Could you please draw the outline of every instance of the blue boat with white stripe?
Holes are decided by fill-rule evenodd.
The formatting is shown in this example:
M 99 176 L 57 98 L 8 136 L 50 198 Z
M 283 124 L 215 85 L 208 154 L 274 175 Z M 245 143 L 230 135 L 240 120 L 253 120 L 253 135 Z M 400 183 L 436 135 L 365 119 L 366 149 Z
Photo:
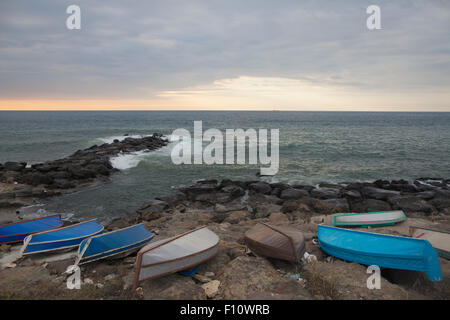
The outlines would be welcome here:
M 24 238 L 31 234 L 47 230 L 58 228 L 62 226 L 63 222 L 60 215 L 54 215 L 40 218 L 13 223 L 6 225 L 0 227 L 0 244 L 5 243 L 11 243 L 20 242 L 24 240 Z
M 419 271 L 426 272 L 428 277 L 432 281 L 438 281 L 443 279 L 437 252 L 427 240 L 358 231 L 350 230 L 322 225 L 318 225 L 318 238 L 321 249 L 330 255 L 345 260 L 359 263 L 365 265 L 376 265 L 382 268 L 387 268 Z
M 141 248 L 153 239 L 154 234 L 147 230 L 142 223 L 136 225 L 91 237 L 82 241 L 78 250 L 78 256 L 75 264 L 77 265 L 122 254 L 128 254 Z
M 24 240 L 24 244 L 22 248 L 22 254 L 26 255 L 68 249 L 72 249 L 78 247 L 81 242 L 85 239 L 103 232 L 104 227 L 97 222 L 95 218 L 87 221 L 52 230 L 37 233 L 27 236 Z

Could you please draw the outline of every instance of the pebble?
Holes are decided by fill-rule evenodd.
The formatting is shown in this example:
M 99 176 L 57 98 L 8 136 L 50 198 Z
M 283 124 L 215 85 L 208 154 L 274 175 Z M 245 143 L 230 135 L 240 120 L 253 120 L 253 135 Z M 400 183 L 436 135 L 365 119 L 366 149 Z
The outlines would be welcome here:
M 217 294 L 219 290 L 220 282 L 221 281 L 216 280 L 212 280 L 214 281 L 211 281 L 202 285 L 203 290 L 204 288 L 205 293 L 209 299 L 214 298 Z

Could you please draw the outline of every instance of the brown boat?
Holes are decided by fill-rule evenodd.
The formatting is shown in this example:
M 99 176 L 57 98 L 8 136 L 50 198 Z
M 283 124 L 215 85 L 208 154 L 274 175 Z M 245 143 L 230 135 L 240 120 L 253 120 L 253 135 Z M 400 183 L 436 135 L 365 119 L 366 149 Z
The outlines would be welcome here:
M 276 227 L 263 223 L 259 223 L 245 233 L 245 240 L 246 244 L 249 249 L 256 254 L 273 258 L 290 261 L 295 263 L 299 263 L 305 252 L 305 243 L 303 235 L 299 230 L 289 227 L 284 226 L 280 227 Z

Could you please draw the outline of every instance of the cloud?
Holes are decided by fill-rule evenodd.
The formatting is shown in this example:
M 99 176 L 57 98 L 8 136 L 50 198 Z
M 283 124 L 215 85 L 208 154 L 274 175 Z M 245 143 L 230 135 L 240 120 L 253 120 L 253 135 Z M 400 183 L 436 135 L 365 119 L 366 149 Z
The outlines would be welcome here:
M 0 98 L 10 101 L 24 99 L 105 101 L 109 100 L 150 101 L 164 105 L 189 97 L 190 101 L 211 101 L 215 93 L 214 104 L 224 106 L 233 100 L 234 105 L 265 106 L 269 101 L 287 107 L 294 98 L 316 106 L 326 103 L 330 105 L 372 105 L 374 101 L 383 106 L 423 106 L 450 109 L 447 92 L 450 85 L 450 42 L 447 37 L 450 26 L 450 6 L 447 1 L 404 0 L 394 1 L 378 1 L 382 14 L 382 30 L 370 31 L 366 28 L 366 8 L 372 1 L 359 0 L 343 1 L 239 1 L 235 0 L 187 1 L 176 0 L 156 1 L 77 1 L 82 13 L 82 30 L 70 31 L 65 28 L 66 4 L 47 0 L 32 2 L 21 0 L 9 0 L 0 2 Z M 259 99 L 270 94 L 272 86 L 285 90 L 287 85 L 291 93 L 283 92 L 290 100 L 278 97 Z M 317 86 L 325 90 L 313 95 Z M 257 85 L 268 92 L 254 91 Z

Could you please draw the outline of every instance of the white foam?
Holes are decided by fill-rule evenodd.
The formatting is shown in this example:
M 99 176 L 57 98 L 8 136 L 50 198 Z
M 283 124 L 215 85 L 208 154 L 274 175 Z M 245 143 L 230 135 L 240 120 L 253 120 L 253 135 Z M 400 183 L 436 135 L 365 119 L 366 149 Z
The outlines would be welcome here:
M 144 150 L 136 152 L 125 154 L 122 153 L 110 159 L 110 162 L 113 167 L 120 170 L 124 170 L 132 168 L 137 166 L 138 165 L 140 161 L 142 161 L 146 154 L 148 154 L 148 150 Z

